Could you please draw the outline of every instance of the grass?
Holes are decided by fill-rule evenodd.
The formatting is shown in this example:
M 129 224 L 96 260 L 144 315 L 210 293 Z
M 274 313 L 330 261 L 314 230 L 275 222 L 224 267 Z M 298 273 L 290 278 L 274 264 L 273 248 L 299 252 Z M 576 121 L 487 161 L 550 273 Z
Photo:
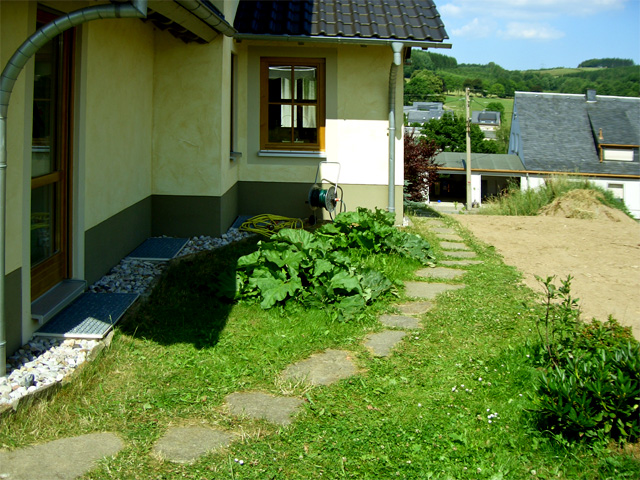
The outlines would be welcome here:
M 549 204 L 570 191 L 583 189 L 596 191 L 600 194 L 598 198 L 606 206 L 620 210 L 631 217 L 630 213 L 623 202 L 613 196 L 612 192 L 598 186 L 587 180 L 562 176 L 550 177 L 543 185 L 535 189 L 521 190 L 519 186 L 513 184 L 509 185 L 507 193 L 484 202 L 481 213 L 489 215 L 509 215 L 532 216 L 537 215 L 541 208 Z
M 148 301 L 117 332 L 111 347 L 52 398 L 38 402 L 0 420 L 0 447 L 11 449 L 73 435 L 101 431 L 117 432 L 127 446 L 116 457 L 104 460 L 84 479 L 353 478 L 363 479 L 412 478 L 498 479 L 562 478 L 583 479 L 640 477 L 640 462 L 633 454 L 602 446 L 595 449 L 547 437 L 533 428 L 526 413 L 537 370 L 527 358 L 527 345 L 535 341 L 534 318 L 542 312 L 532 292 L 520 284 L 520 273 L 503 263 L 492 247 L 478 242 L 449 217 L 443 219 L 457 230 L 485 263 L 469 267 L 465 280 L 466 288 L 440 296 L 432 309 L 422 317 L 423 329 L 408 335 L 390 358 L 374 358 L 361 344 L 365 334 L 383 329 L 375 318 L 403 299 L 401 293 L 375 304 L 359 320 L 346 323 L 333 322 L 323 310 L 304 310 L 293 306 L 265 311 L 254 305 L 228 302 L 217 296 L 210 279 L 232 270 L 237 257 L 255 249 L 255 241 L 247 241 L 184 261 L 170 269 Z M 239 434 L 240 439 L 224 451 L 210 454 L 191 466 L 158 461 L 149 451 L 170 425 L 212 425 Z M 230 416 L 222 406 L 225 394 L 251 390 L 297 396 L 305 400 L 304 409 L 293 425 L 281 429 L 265 422 L 243 420 Z M 352 350 L 361 373 L 327 388 L 281 383 L 277 377 L 287 365 L 330 347 Z M 371 263 L 397 281 L 413 279 L 418 265 L 394 256 L 371 258 Z M 441 254 L 436 241 L 418 218 L 415 229 L 433 243 L 436 254 Z

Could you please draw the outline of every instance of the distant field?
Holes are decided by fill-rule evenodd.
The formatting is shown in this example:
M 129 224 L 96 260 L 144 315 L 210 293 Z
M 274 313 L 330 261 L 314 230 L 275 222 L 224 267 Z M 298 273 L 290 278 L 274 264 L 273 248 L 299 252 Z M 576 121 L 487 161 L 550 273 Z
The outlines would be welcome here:
M 586 68 L 559 68 L 536 70 L 530 70 L 525 72 L 530 73 L 549 74 L 555 76 L 563 76 L 568 74 L 584 72 L 590 72 L 600 70 L 603 68 L 596 68 L 588 67 Z

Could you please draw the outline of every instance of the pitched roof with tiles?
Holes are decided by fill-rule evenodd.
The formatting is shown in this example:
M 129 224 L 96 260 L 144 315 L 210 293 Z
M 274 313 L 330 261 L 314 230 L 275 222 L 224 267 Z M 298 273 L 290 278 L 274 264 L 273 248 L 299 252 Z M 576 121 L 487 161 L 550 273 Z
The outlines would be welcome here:
M 419 42 L 440 42 L 448 38 L 439 14 L 432 0 L 316 0 L 244 1 L 240 0 L 233 25 L 240 34 L 260 35 L 320 37 L 329 38 L 374 39 Z
M 598 132 L 602 127 L 604 139 L 601 143 L 612 145 L 640 145 L 640 98 L 626 97 L 596 96 L 596 102 L 587 102 L 585 95 L 516 92 L 514 108 L 514 123 L 519 123 L 520 139 L 519 152 L 526 169 L 531 171 L 587 173 L 621 175 L 640 175 L 640 164 L 637 151 L 634 156 L 634 161 L 600 161 L 598 145 Z

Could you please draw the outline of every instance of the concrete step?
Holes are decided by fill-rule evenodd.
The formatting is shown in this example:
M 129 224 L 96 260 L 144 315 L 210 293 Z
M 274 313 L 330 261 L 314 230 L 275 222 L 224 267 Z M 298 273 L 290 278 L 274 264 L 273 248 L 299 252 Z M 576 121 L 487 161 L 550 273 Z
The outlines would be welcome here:
M 31 303 L 32 318 L 38 321 L 40 325 L 43 325 L 69 305 L 83 293 L 87 286 L 86 281 L 80 280 L 68 279 L 61 282 Z

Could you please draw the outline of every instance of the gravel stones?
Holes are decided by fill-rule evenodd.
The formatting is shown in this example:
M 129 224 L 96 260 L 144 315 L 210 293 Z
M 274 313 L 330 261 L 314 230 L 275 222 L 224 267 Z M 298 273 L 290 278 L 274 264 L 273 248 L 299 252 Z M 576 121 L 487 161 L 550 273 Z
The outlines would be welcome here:
M 90 358 L 93 351 L 105 343 L 94 340 L 33 337 L 30 341 L 7 359 L 7 376 L 0 378 L 0 413 L 7 405 L 15 408 L 22 397 L 41 390 L 61 381 L 73 372 Z M 126 257 L 106 275 L 89 287 L 89 291 L 96 293 L 134 293 L 147 296 L 157 280 L 167 267 L 169 261 L 146 261 Z M 177 256 L 184 256 L 219 248 L 253 235 L 236 229 L 231 229 L 220 237 L 200 236 L 191 238 Z

